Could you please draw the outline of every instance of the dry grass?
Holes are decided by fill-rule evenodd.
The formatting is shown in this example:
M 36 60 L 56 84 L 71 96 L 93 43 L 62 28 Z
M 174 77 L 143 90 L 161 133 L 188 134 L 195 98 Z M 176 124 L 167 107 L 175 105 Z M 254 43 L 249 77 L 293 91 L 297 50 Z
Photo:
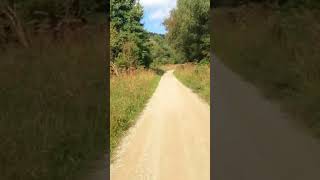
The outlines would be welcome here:
M 320 102 L 320 42 L 320 11 L 316 9 L 312 10 L 308 9 L 279 9 L 277 10 L 256 5 L 251 5 L 247 7 L 242 7 L 235 9 L 215 9 L 213 12 L 213 24 L 212 22 L 214 48 L 219 58 L 233 70 L 262 89 L 266 96 L 280 101 L 285 109 L 291 112 L 292 116 L 305 121 L 308 126 L 312 128 L 317 135 L 320 135 L 320 116 L 319 112 Z
M 119 143 L 119 142 L 128 128 L 133 125 L 138 115 L 144 108 L 148 100 L 152 95 L 157 86 L 161 77 L 151 70 L 138 70 L 131 74 L 122 73 L 120 76 L 115 76 L 111 77 L 110 88 L 110 150 L 112 155 L 115 148 Z
M 105 47 L 104 32 L 94 30 L 82 34 L 82 38 L 66 42 L 56 43 L 42 39 L 35 40 L 32 47 L 25 49 L 11 47 L 0 55 L 0 146 L 0 180 L 65 180 L 74 179 L 74 175 L 89 161 L 93 160 L 100 156 L 102 157 L 105 151 L 107 134 L 106 124 L 107 112 L 106 89 L 107 85 L 106 76 Z
M 192 89 L 195 93 L 197 93 L 209 103 L 210 103 L 210 65 L 204 64 L 206 65 L 194 64 L 184 64 L 176 67 L 174 73 L 177 78 L 184 84 L 188 87 Z
M 166 64 L 161 66 L 160 65 L 160 69 L 164 70 L 165 71 L 171 70 L 176 68 L 176 67 L 180 65 L 174 64 Z

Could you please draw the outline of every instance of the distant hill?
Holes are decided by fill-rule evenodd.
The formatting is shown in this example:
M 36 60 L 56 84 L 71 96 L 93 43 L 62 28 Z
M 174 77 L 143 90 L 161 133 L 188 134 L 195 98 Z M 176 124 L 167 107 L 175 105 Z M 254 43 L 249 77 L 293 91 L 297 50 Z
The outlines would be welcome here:
M 153 36 L 161 36 L 159 37 L 164 38 L 166 36 L 163 34 L 156 33 L 152 32 L 148 32 L 148 35 L 152 37 Z

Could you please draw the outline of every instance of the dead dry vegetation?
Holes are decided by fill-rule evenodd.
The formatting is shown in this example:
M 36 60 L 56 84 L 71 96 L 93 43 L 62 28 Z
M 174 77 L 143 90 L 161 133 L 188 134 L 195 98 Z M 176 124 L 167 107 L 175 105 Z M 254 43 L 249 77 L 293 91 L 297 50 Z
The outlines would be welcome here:
M 284 110 L 290 111 L 293 117 L 300 119 L 313 129 L 316 135 L 320 136 L 320 116 L 319 112 L 320 102 L 320 40 L 320 13 L 319 9 L 303 8 L 288 8 L 286 9 L 273 6 L 260 5 L 256 4 L 250 4 L 245 6 L 234 8 L 218 8 L 213 10 L 213 20 L 212 27 L 214 34 L 213 38 L 214 50 L 218 57 L 234 71 L 255 84 L 269 97 L 277 100 L 282 103 Z
M 107 80 L 103 78 L 108 73 L 105 58 L 105 31 L 98 26 L 89 26 L 74 33 L 68 33 L 68 37 L 55 39 L 48 33 L 36 36 L 29 36 L 33 41 L 25 48 L 16 42 L 12 41 L 0 53 L 0 80 L 1 84 L 0 91 L 0 179 L 7 180 L 17 180 L 22 179 L 29 180 L 53 180 L 74 179 L 79 172 L 83 172 L 86 166 L 92 161 L 104 156 L 107 139 L 106 119 L 107 115 Z
M 124 136 L 126 131 L 134 124 L 137 117 L 141 111 L 142 111 L 150 97 L 151 97 L 157 86 L 161 76 L 157 74 L 154 70 L 146 69 L 139 69 L 137 70 L 130 71 L 119 73 L 121 74 L 111 76 L 110 83 L 110 143 L 110 151 L 113 155 L 115 149 L 119 143 L 121 138 Z
M 208 64 L 198 64 L 186 63 L 188 64 L 177 65 L 175 69 L 174 74 L 183 84 L 190 88 L 196 93 L 200 95 L 206 102 L 210 103 L 210 65 Z

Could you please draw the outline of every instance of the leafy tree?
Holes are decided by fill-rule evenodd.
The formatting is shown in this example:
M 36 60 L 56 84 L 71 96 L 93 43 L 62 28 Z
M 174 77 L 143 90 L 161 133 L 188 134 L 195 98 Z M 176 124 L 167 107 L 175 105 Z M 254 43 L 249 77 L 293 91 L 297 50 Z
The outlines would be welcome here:
M 143 66 L 147 67 L 151 64 L 150 53 L 149 48 L 147 43 L 149 38 L 147 32 L 143 29 L 143 25 L 141 22 L 143 15 L 143 9 L 141 5 L 133 0 L 112 0 L 111 3 L 110 15 L 111 19 L 111 55 L 112 53 L 111 61 L 120 66 L 125 68 L 132 67 Z
M 183 59 L 187 61 L 194 61 L 198 62 L 202 60 L 210 60 L 210 45 L 209 24 L 209 20 L 210 0 L 178 0 L 177 4 L 177 8 L 171 11 L 170 18 L 166 19 L 164 23 L 168 32 L 166 36 L 168 41 L 174 48 Z
M 164 38 L 164 36 L 157 34 L 151 34 L 150 36 L 149 43 L 151 55 L 151 57 L 153 61 L 153 65 L 155 66 L 165 64 L 170 64 L 175 63 L 175 59 L 173 50 L 172 49 Z

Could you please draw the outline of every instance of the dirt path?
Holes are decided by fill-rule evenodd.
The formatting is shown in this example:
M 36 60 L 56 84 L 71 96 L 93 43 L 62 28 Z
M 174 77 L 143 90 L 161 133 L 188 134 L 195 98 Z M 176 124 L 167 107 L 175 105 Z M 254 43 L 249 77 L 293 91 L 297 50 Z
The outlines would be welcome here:
M 163 76 L 153 96 L 134 127 L 130 129 L 128 135 L 123 141 L 120 147 L 114 162 L 111 166 L 111 180 L 205 180 L 209 180 L 210 176 L 210 111 L 209 106 L 190 90 L 180 83 L 174 76 L 172 71 L 167 71 Z
M 212 148 L 212 178 L 216 180 L 320 180 L 320 144 L 299 125 L 292 120 L 288 119 L 280 110 L 279 106 L 271 103 L 261 96 L 253 86 L 245 82 L 240 78 L 215 59 L 212 66 L 213 77 L 212 82 L 214 86 L 212 104 L 213 108 L 212 115 L 212 127 L 211 132 L 213 145 Z

